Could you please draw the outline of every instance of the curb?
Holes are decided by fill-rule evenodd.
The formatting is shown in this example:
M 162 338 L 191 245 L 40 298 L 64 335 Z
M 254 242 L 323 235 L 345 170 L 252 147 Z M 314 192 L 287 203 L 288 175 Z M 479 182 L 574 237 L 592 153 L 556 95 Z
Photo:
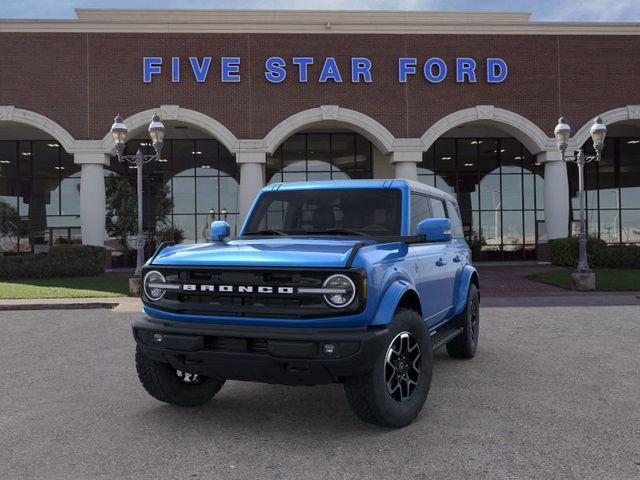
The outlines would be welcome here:
M 43 303 L 29 304 L 0 304 L 0 311 L 18 311 L 51 310 L 68 310 L 91 309 L 113 309 L 121 305 L 117 302 L 96 302 L 82 303 L 79 302 L 75 303 L 53 303 L 47 304 Z

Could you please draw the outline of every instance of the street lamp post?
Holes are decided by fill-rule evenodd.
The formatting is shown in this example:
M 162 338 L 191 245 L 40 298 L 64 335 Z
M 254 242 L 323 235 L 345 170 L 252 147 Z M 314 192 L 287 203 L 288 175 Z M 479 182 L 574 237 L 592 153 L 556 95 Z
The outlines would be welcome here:
M 151 161 L 160 160 L 163 144 L 165 132 L 165 128 L 158 115 L 154 114 L 151 122 L 148 127 L 148 132 L 151 139 L 155 152 L 153 155 L 144 155 L 139 148 L 135 155 L 125 155 L 124 153 L 128 130 L 122 118 L 118 115 L 115 119 L 111 129 L 112 136 L 114 141 L 117 157 L 119 162 L 125 162 L 134 165 L 137 170 L 137 198 L 138 220 L 138 232 L 136 238 L 137 261 L 136 266 L 135 275 L 140 276 L 142 268 L 145 262 L 144 255 L 144 248 L 145 240 L 143 230 L 143 171 L 143 165 Z
M 596 118 L 590 130 L 593 145 L 596 155 L 586 155 L 582 149 L 572 154 L 567 154 L 566 151 L 568 147 L 571 129 L 564 117 L 561 117 L 554 131 L 558 147 L 561 153 L 563 161 L 569 161 L 575 163 L 578 168 L 579 198 L 580 209 L 579 232 L 579 258 L 576 273 L 581 274 L 592 274 L 588 264 L 587 249 L 587 233 L 585 211 L 584 169 L 585 165 L 593 161 L 598 162 L 600 161 L 607 129 L 600 117 Z

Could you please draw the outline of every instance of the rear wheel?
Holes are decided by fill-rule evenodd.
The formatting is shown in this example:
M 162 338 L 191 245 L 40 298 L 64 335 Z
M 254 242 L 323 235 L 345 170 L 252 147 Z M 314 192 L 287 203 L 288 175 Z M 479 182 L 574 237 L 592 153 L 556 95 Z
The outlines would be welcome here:
M 372 370 L 365 375 L 346 378 L 344 384 L 347 399 L 352 410 L 363 421 L 389 427 L 402 427 L 412 422 L 422 409 L 429 391 L 432 373 L 432 347 L 429 333 L 420 315 L 413 310 L 400 309 L 395 315 L 390 327 L 389 343 L 386 349 L 380 353 Z
M 143 386 L 150 395 L 163 402 L 176 405 L 189 407 L 201 405 L 207 402 L 217 394 L 224 384 L 224 380 L 216 379 L 174 369 L 168 363 L 158 362 L 146 356 L 137 345 L 135 358 L 138 375 Z
M 469 288 L 465 310 L 456 319 L 463 328 L 463 332 L 446 345 L 447 351 L 450 356 L 454 358 L 465 358 L 469 359 L 474 357 L 477 350 L 479 330 L 479 295 L 476 285 L 472 283 Z

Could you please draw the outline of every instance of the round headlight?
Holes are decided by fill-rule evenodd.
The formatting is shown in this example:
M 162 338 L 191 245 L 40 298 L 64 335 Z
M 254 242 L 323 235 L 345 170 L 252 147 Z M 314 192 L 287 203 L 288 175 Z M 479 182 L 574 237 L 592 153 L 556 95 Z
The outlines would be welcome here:
M 344 308 L 352 303 L 356 294 L 356 289 L 354 283 L 348 276 L 340 274 L 335 274 L 326 279 L 323 284 L 323 288 L 335 290 L 334 292 L 324 294 L 324 299 L 326 303 L 335 308 Z
M 149 271 L 145 276 L 143 282 L 144 292 L 147 297 L 148 298 L 153 301 L 157 301 L 163 298 L 166 290 L 163 288 L 161 288 L 157 285 L 166 283 L 166 279 L 160 272 L 156 271 Z

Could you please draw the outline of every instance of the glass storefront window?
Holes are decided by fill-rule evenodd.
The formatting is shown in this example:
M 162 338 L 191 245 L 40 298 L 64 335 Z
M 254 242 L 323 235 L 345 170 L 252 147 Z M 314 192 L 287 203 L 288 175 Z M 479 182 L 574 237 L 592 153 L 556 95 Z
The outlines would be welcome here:
M 79 215 L 79 167 L 73 163 L 73 158 L 54 140 L 21 140 L 19 141 L 0 141 L 0 221 L 3 233 L 0 237 L 0 253 L 23 253 L 47 251 L 51 245 L 70 242 L 77 237 L 80 224 Z
M 640 143 L 636 138 L 607 136 L 601 162 L 588 164 L 585 170 L 585 183 L 588 225 L 589 234 L 600 238 L 610 243 L 639 243 L 640 239 L 636 233 L 640 226 L 636 212 L 640 205 Z M 572 231 L 577 234 L 579 215 L 578 179 L 577 166 L 568 163 L 568 173 L 572 211 L 571 215 Z M 590 139 L 583 147 L 587 153 L 593 150 Z
M 226 220 L 230 224 L 232 235 L 237 232 L 239 171 L 233 155 L 219 142 L 214 139 L 176 140 L 166 139 L 161 161 L 150 162 L 144 166 L 143 175 L 144 203 L 143 207 L 145 230 L 151 233 L 151 239 L 158 243 L 158 233 L 172 228 L 182 230 L 185 243 L 208 241 L 210 225 L 213 220 Z M 136 183 L 136 169 L 119 163 L 112 158 L 110 170 L 105 170 L 105 177 L 126 178 L 134 195 Z M 135 256 L 130 251 L 126 259 L 119 238 L 110 238 L 107 243 L 113 250 L 114 266 L 135 266 Z M 145 153 L 152 153 L 152 148 L 147 139 L 128 141 L 127 152 L 134 153 L 139 148 Z M 133 238 L 128 240 L 129 247 L 134 248 Z M 154 241 L 148 246 L 153 247 Z
M 437 187 L 455 195 L 460 207 L 465 236 L 480 259 L 490 260 L 535 258 L 535 248 L 538 242 L 537 221 L 544 219 L 544 189 L 543 168 L 535 164 L 535 159 L 518 140 L 511 138 L 440 138 L 423 156 L 423 160 L 418 166 L 418 179 L 423 183 Z
M 352 133 L 300 133 L 290 137 L 271 155 L 267 157 L 265 171 L 267 183 L 282 182 L 334 180 L 362 178 L 372 178 L 372 145 L 367 139 L 358 134 Z

